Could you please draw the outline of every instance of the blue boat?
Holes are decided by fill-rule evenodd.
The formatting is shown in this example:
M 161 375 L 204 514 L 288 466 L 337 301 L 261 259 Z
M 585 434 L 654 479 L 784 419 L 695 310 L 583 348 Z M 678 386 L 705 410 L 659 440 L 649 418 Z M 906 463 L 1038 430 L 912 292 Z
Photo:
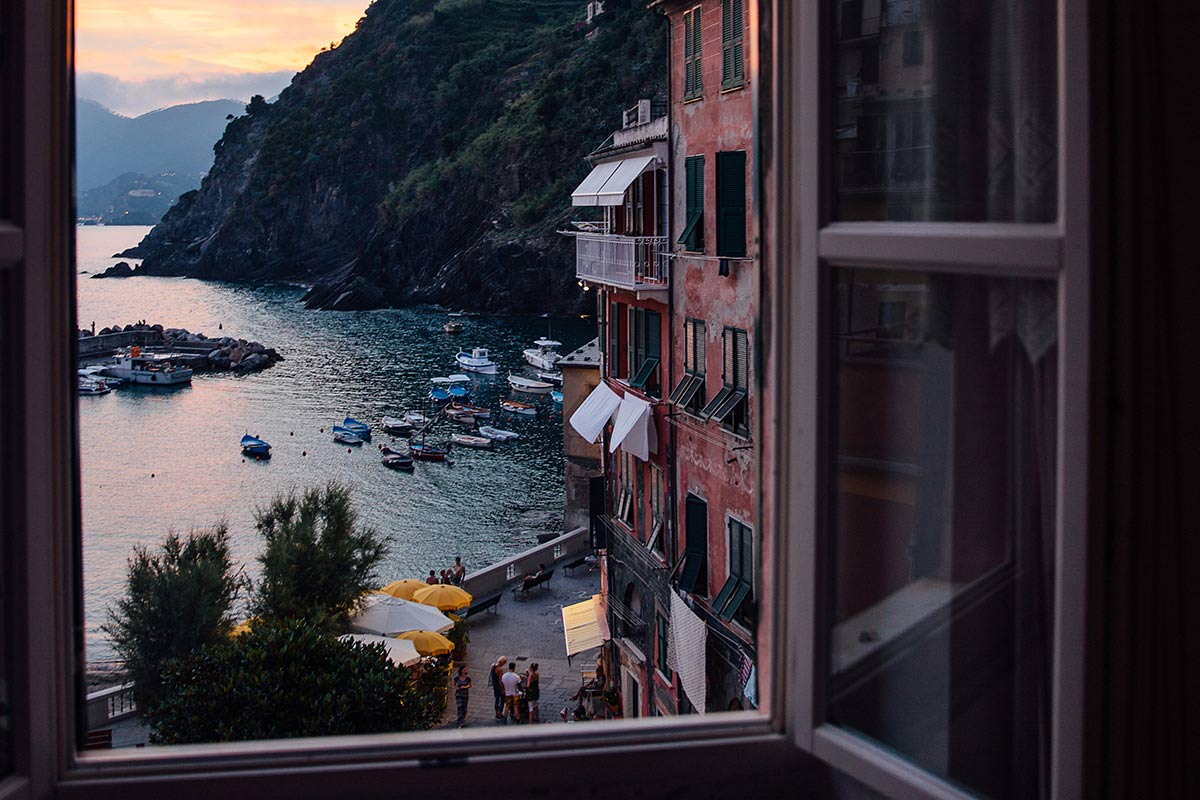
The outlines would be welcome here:
M 351 417 L 346 416 L 341 426 L 366 442 L 371 440 L 371 432 L 369 426 Z
M 241 438 L 241 447 L 243 455 L 260 459 L 265 458 L 269 458 L 271 454 L 271 446 L 265 441 L 253 436 L 247 434 Z
M 439 403 L 450 402 L 451 396 L 448 390 L 440 387 L 435 387 L 429 391 L 429 398 L 433 401 Z
M 465 387 L 454 385 L 456 386 L 451 386 L 446 390 L 451 398 L 457 401 L 461 402 L 469 399 L 470 395 L 469 390 Z
M 562 391 L 555 390 L 550 393 L 553 401 L 557 404 L 561 405 L 563 402 L 563 395 Z

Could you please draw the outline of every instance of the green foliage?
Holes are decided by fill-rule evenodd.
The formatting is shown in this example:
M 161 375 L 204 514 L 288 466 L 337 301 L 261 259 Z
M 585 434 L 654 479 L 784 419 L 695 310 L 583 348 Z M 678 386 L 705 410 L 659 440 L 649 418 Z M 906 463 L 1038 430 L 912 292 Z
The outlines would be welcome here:
M 266 548 L 259 558 L 263 573 L 254 590 L 253 609 L 255 614 L 265 619 L 292 619 L 305 620 L 327 630 L 340 628 L 365 594 L 377 585 L 376 568 L 387 552 L 384 540 L 375 529 L 358 525 L 349 487 L 331 481 L 323 488 L 308 489 L 300 498 L 293 494 L 276 496 L 268 506 L 256 511 L 256 527 L 265 540 Z
M 454 644 L 456 652 L 460 652 L 470 642 L 469 624 L 466 618 L 453 614 L 447 614 L 455 622 L 452 628 L 445 636 Z
M 188 657 L 169 663 L 163 675 L 165 693 L 160 701 L 148 709 L 147 716 L 155 743 L 173 744 L 358 734 L 426 729 L 437 723 L 446 705 L 445 672 L 437 667 L 414 671 L 390 663 L 383 646 L 339 641 L 317 626 L 300 621 L 263 622 L 235 639 L 203 647 Z
M 165 661 L 185 656 L 199 647 L 222 641 L 228 637 L 233 625 L 231 609 L 245 583 L 244 578 L 234 573 L 227 529 L 223 525 L 209 530 L 191 531 L 185 539 L 174 533 L 168 535 L 156 552 L 137 546 L 128 562 L 127 593 L 110 612 L 110 619 L 103 627 L 124 662 L 127 676 L 135 682 L 138 701 L 143 704 L 152 704 L 162 693 L 161 671 Z

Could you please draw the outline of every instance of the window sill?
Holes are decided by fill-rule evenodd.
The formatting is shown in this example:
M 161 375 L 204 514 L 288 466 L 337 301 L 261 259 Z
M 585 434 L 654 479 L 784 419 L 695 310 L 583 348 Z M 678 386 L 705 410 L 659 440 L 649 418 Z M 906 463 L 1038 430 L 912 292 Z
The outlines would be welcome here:
M 748 81 L 744 81 L 735 85 L 723 86 L 721 90 L 722 95 L 734 93 L 746 89 L 748 85 Z
M 700 96 L 686 97 L 683 98 L 683 104 L 687 105 L 699 102 L 704 99 L 704 95 L 698 95 Z

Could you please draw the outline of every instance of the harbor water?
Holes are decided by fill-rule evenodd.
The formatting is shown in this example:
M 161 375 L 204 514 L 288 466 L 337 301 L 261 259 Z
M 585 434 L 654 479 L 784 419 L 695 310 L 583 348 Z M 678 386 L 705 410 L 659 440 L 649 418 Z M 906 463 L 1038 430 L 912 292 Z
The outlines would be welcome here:
M 77 229 L 79 325 L 100 328 L 143 320 L 217 337 L 224 335 L 258 341 L 282 354 L 286 360 L 262 372 L 241 376 L 230 373 L 197 374 L 190 385 L 172 389 L 121 388 L 106 395 L 79 398 L 85 617 L 88 662 L 101 668 L 115 656 L 100 627 L 123 592 L 127 560 L 135 545 L 154 546 L 169 531 L 183 532 L 224 522 L 230 529 L 235 559 L 254 579 L 261 542 L 254 528 L 254 511 L 280 492 L 301 491 L 334 479 L 351 486 L 361 521 L 384 533 L 391 549 L 380 571 L 381 581 L 423 576 L 462 557 L 469 570 L 482 567 L 535 544 L 538 532 L 560 530 L 563 495 L 562 413 L 548 396 L 519 398 L 538 406 L 535 418 L 499 412 L 498 400 L 511 395 L 505 379 L 509 372 L 528 375 L 521 351 L 549 332 L 570 351 L 596 335 L 589 320 L 467 315 L 461 335 L 445 334 L 446 311 L 431 309 L 336 312 L 307 310 L 298 302 L 304 289 L 290 286 L 255 287 L 178 278 L 140 277 L 94 280 L 89 277 L 120 261 L 111 255 L 137 243 L 149 228 L 128 226 L 81 226 Z M 458 372 L 453 354 L 471 346 L 489 347 L 500 366 L 497 376 L 472 376 L 473 402 L 493 409 L 491 425 L 519 432 L 521 438 L 486 452 L 454 447 L 449 463 L 418 462 L 410 475 L 382 467 L 377 445 L 393 441 L 378 428 L 380 417 L 426 407 L 430 377 Z M 353 449 L 333 443 L 330 428 L 348 415 L 373 425 L 374 441 Z M 273 459 L 260 462 L 244 459 L 237 444 L 247 431 L 272 443 Z M 457 427 L 442 420 L 428 440 L 443 443 Z

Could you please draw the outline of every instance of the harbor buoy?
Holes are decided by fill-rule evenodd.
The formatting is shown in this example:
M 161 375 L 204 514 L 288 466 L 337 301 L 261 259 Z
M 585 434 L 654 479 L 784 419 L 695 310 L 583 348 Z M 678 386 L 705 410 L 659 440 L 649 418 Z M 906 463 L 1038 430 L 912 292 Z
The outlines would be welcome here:
M 306 451 L 302 451 L 302 456 L 306 456 L 307 455 Z
M 353 449 L 351 448 L 347 448 L 347 452 L 350 453 L 354 452 L 353 451 Z
M 155 474 L 153 473 L 152 472 L 150 477 L 153 478 L 155 477 Z

